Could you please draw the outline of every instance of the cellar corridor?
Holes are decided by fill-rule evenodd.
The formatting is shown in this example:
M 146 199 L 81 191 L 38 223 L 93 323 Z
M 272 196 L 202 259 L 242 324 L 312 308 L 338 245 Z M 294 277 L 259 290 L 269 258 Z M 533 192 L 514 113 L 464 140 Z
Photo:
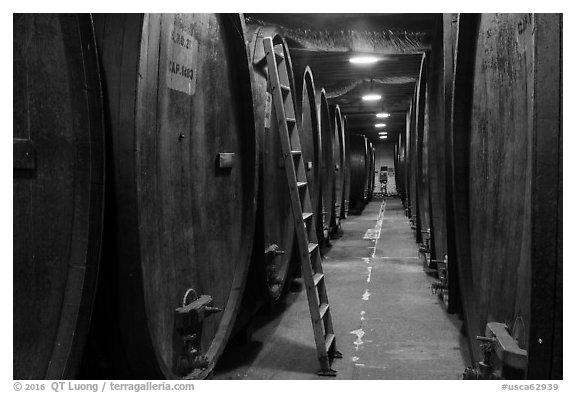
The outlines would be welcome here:
M 517 380 L 563 380 L 563 41 L 564 13 L 328 13 L 12 13 L 13 144 L 12 263 L 12 380 L 92 380 L 111 381 L 174 381 L 160 389 L 182 390 L 189 380 Z M 121 389 L 158 389 L 146 383 Z M 328 357 L 343 354 L 330 368 Z
M 391 197 L 384 201 L 375 197 L 366 207 L 361 215 L 351 215 L 343 222 L 344 232 L 342 237 L 332 242 L 332 248 L 327 251 L 323 263 L 326 276 L 338 348 L 343 354 L 343 358 L 334 360 L 333 366 L 338 372 L 336 379 L 460 379 L 464 368 L 470 364 L 465 338 L 462 333 L 462 324 L 457 315 L 447 314 L 441 300 L 431 293 L 430 284 L 436 280 L 424 267 L 418 256 L 417 245 L 399 199 Z M 305 290 L 297 279 L 291 286 L 288 292 L 274 309 L 262 311 L 254 318 L 251 337 L 240 335 L 230 342 L 214 373 L 214 379 L 326 379 L 315 374 L 318 366 Z

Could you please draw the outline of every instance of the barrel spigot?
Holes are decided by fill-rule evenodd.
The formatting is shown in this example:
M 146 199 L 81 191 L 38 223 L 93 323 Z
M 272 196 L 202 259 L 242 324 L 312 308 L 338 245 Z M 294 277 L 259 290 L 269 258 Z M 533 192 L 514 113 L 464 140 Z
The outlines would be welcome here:
M 491 358 L 493 350 L 492 345 L 498 341 L 493 337 L 476 336 L 476 340 L 484 343 L 480 346 L 483 352 L 483 360 L 475 367 L 470 366 L 466 368 L 463 374 L 463 379 L 468 380 L 490 380 L 495 378 L 494 376 L 492 363 Z
M 476 340 L 477 340 L 484 343 L 489 343 L 491 344 L 497 341 L 494 337 L 476 336 Z
M 438 290 L 447 290 L 448 288 L 446 284 L 441 282 L 435 282 L 431 284 L 431 288 L 432 294 L 436 294 Z
M 188 289 L 183 296 L 181 307 L 175 308 L 175 314 L 176 330 L 180 335 L 182 344 L 182 348 L 175 348 L 175 352 L 179 353 L 176 363 L 176 372 L 181 375 L 185 375 L 190 373 L 197 369 L 205 369 L 209 364 L 209 359 L 205 356 L 200 354 L 200 340 L 202 329 L 203 321 L 211 315 L 222 312 L 221 308 L 213 306 L 213 300 L 211 296 L 207 295 L 198 295 L 194 289 Z
M 216 314 L 222 312 L 222 309 L 217 307 L 210 307 L 206 306 L 204 310 L 206 316 L 213 314 Z
M 430 253 L 431 251 L 429 245 L 430 244 L 424 244 L 419 247 L 419 252 L 422 253 Z

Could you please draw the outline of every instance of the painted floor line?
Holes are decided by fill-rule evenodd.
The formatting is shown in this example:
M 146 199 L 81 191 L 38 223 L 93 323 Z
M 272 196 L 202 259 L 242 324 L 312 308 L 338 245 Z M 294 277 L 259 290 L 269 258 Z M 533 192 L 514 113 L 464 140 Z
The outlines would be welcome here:
M 368 240 L 377 240 L 380 234 L 380 230 L 377 228 L 372 228 L 367 230 L 363 238 L 363 239 Z
M 384 199 L 382 203 L 379 215 L 376 224 L 375 229 L 377 228 L 378 231 L 377 236 L 375 240 L 374 249 L 372 255 L 372 257 L 374 257 L 376 252 L 378 241 L 380 237 L 380 235 L 381 229 L 386 207 L 386 199 Z
M 361 328 L 350 332 L 350 334 L 355 335 L 356 335 L 357 339 L 353 342 L 354 345 L 357 352 L 361 347 L 364 342 L 362 339 L 365 333 L 363 329 Z
M 365 301 L 369 300 L 370 294 L 369 290 L 367 288 L 366 290 L 362 297 L 362 300 L 366 300 Z
M 375 227 L 366 231 L 364 238 L 365 239 L 374 241 L 374 247 L 369 247 L 372 251 L 371 256 L 374 257 L 377 248 L 378 240 L 380 236 L 386 204 L 386 199 L 384 199 L 382 203 Z M 364 310 L 361 311 L 360 328 L 349 333 L 357 336 L 357 339 L 353 343 L 357 352 L 361 348 L 365 341 L 361 340 L 365 333 L 362 326 L 365 319 L 364 315 L 366 314 Z M 368 286 L 370 284 L 372 272 L 372 267 L 368 266 L 367 269 L 368 273 L 366 281 Z M 367 287 L 362 297 L 362 300 L 368 301 L 370 297 L 370 293 Z M 362 363 L 358 363 L 359 357 L 353 357 L 352 360 L 355 366 L 366 366 Z M 368 265 L 370 264 L 372 258 L 361 257 Z

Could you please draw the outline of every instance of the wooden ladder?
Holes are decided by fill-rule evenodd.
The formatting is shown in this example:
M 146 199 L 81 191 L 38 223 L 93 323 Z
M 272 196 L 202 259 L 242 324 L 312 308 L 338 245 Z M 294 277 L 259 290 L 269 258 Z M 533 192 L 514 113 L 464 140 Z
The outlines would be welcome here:
M 299 135 L 288 75 L 288 70 L 284 56 L 283 46 L 279 44 L 275 46 L 271 37 L 266 37 L 263 41 L 268 68 L 268 88 L 271 92 L 276 114 L 281 143 L 283 161 L 290 192 L 291 204 L 299 251 L 297 255 L 300 261 L 305 284 L 317 351 L 319 357 L 320 367 L 317 375 L 326 376 L 336 376 L 336 371 L 331 368 L 332 358 L 341 358 L 342 354 L 336 350 L 336 342 L 328 299 L 325 280 L 322 267 L 320 251 L 315 230 L 315 222 L 302 154 Z

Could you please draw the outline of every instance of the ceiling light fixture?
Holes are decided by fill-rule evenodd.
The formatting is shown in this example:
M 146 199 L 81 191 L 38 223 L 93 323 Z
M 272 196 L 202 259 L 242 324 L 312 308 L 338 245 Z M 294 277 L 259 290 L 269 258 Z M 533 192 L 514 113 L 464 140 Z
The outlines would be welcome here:
M 378 123 L 374 125 L 376 126 L 374 127 L 379 128 L 386 127 L 386 124 L 382 123 Z
M 350 58 L 350 63 L 357 64 L 371 64 L 375 63 L 380 60 L 379 59 L 375 57 L 371 56 L 358 56 Z
M 376 116 L 378 118 L 386 118 L 390 117 L 390 114 L 388 113 L 384 113 L 384 112 L 382 113 L 377 113 Z
M 387 135 L 380 135 L 380 137 L 378 138 L 383 139 L 387 139 Z
M 381 95 L 377 94 L 368 94 L 363 96 L 362 95 L 362 100 L 367 101 L 374 101 L 379 100 L 383 97 Z
M 377 133 L 380 135 L 387 135 L 388 133 L 384 131 L 382 132 Z
M 368 93 L 363 96 L 362 95 L 362 100 L 367 101 L 376 101 L 381 99 L 383 97 L 379 94 L 376 94 L 373 90 L 373 79 L 370 79 L 370 87 Z

